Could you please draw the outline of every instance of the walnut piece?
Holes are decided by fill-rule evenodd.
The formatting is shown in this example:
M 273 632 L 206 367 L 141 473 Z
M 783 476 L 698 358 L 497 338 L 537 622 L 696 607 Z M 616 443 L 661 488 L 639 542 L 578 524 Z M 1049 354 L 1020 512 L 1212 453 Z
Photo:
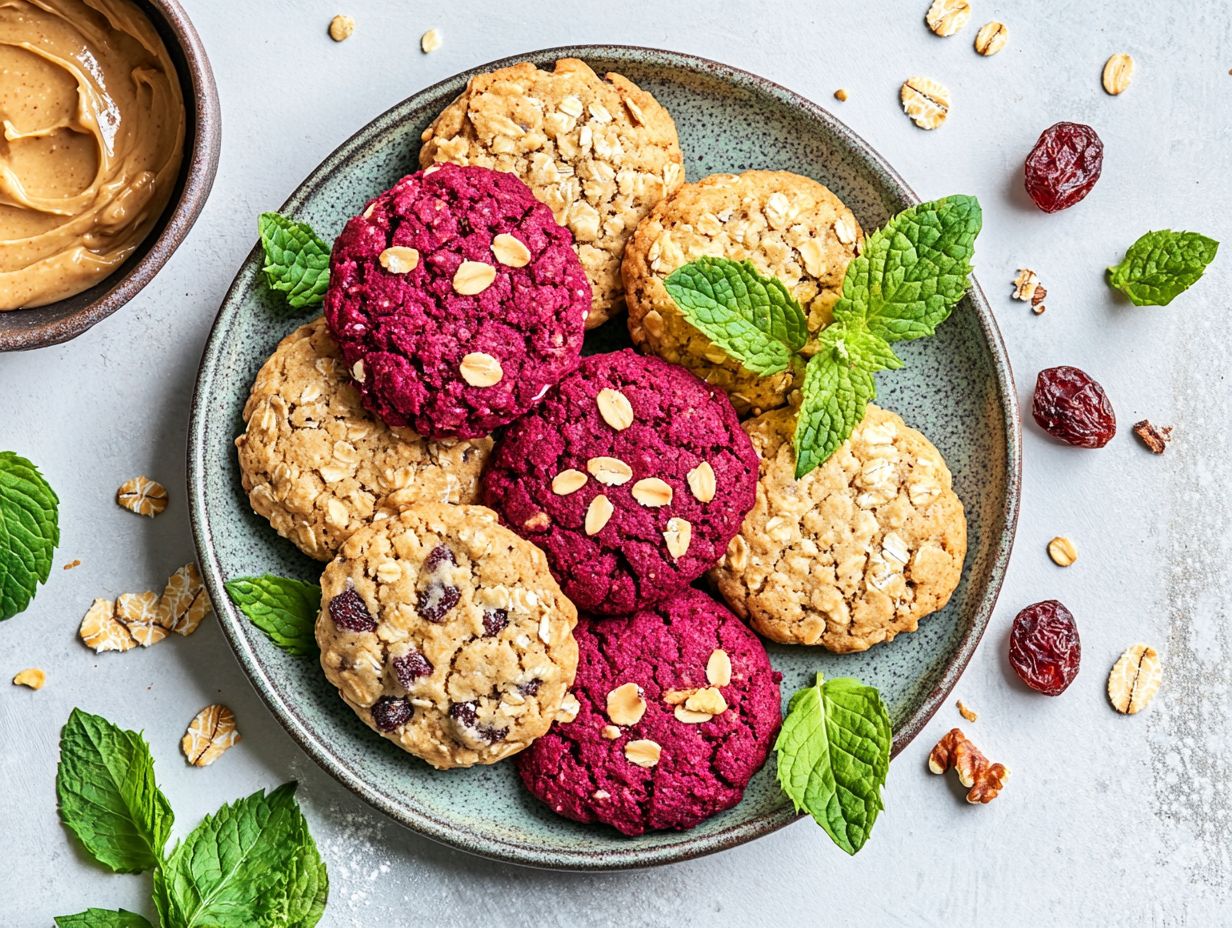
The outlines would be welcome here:
M 1153 454 L 1161 454 L 1165 451 L 1167 443 L 1172 439 L 1172 427 L 1157 427 L 1148 420 L 1144 419 L 1137 422 L 1132 426 L 1132 431 Z
M 957 771 L 959 782 L 968 789 L 966 800 L 973 804 L 985 804 L 996 798 L 1009 776 L 1009 770 L 1001 763 L 990 763 L 983 753 L 970 742 L 959 728 L 952 728 L 935 746 L 930 753 L 928 763 L 930 771 L 935 774 L 943 774 L 952 767 Z
M 193 766 L 203 767 L 212 764 L 227 750 L 241 740 L 233 711 L 221 704 L 213 704 L 204 708 L 194 717 L 181 741 L 181 749 L 187 760 Z

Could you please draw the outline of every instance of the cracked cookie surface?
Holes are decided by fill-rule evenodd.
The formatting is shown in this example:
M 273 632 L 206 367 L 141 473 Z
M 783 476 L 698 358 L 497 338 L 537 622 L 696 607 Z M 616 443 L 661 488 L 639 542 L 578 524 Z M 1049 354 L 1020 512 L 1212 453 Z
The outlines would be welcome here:
M 574 692 L 581 707 L 573 722 L 560 721 L 516 761 L 525 786 L 556 813 L 581 822 L 604 822 L 629 835 L 662 829 L 684 830 L 739 801 L 749 780 L 764 763 L 781 720 L 779 681 L 758 638 L 721 604 L 691 588 L 672 599 L 631 616 L 615 619 L 581 620 L 577 632 L 580 661 Z M 611 695 L 630 691 L 640 694 L 642 715 L 621 715 Z M 705 712 L 683 708 L 698 703 L 698 693 L 711 694 Z
M 506 524 L 544 550 L 565 593 L 584 612 L 621 615 L 663 599 L 691 583 L 718 559 L 753 503 L 758 460 L 725 395 L 678 366 L 628 350 L 585 357 L 578 369 L 549 392 L 538 408 L 503 431 L 481 480 L 483 500 L 500 513 Z
M 601 78 L 580 59 L 560 59 L 551 72 L 526 62 L 471 78 L 465 91 L 422 133 L 421 167 L 438 162 L 473 164 L 517 174 L 573 235 L 575 248 L 591 282 L 593 299 L 587 327 L 598 326 L 625 306 L 619 269 L 627 238 L 651 208 L 684 181 L 683 159 L 674 122 L 655 98 L 619 74 L 610 73 Z
M 315 625 L 324 673 L 361 720 L 395 744 L 440 769 L 490 764 L 520 751 L 548 729 L 560 711 L 577 668 L 578 653 L 573 631 L 578 615 L 552 578 L 541 552 L 500 525 L 494 512 L 483 507 L 431 503 L 418 505 L 354 533 L 322 576 L 322 608 Z
M 895 414 L 871 404 L 851 437 L 822 465 L 797 482 L 793 447 L 794 413 L 787 409 L 773 411 L 743 424 L 762 460 L 754 507 L 711 576 L 727 603 L 768 639 L 787 644 L 821 645 L 834 652 L 857 652 L 916 629 L 920 619 L 944 607 L 959 582 L 966 549 L 966 523 L 962 503 L 952 489 L 951 474 L 937 448 Z
M 404 178 L 369 202 L 362 214 L 349 220 L 333 246 L 324 314 L 368 409 L 389 425 L 408 426 L 429 437 L 481 437 L 529 410 L 548 387 L 577 366 L 591 291 L 568 234 L 516 176 L 482 168 L 442 165 Z
M 828 188 L 809 178 L 783 171 L 749 171 L 739 175 L 717 174 L 684 186 L 654 209 L 632 236 L 624 256 L 622 270 L 629 315 L 629 331 L 635 345 L 690 370 L 729 393 L 739 413 L 758 412 L 784 405 L 794 385 L 791 371 L 763 378 L 749 372 L 685 320 L 663 284 L 678 267 L 704 256 L 750 261 L 760 273 L 780 279 L 803 308 L 812 336 L 830 322 L 848 263 L 857 254 L 863 235 L 855 216 Z
M 330 560 L 347 537 L 372 519 L 388 517 L 412 500 L 422 498 L 441 502 L 472 503 L 477 500 L 479 475 L 493 442 L 489 439 L 432 441 L 403 428 L 389 428 L 365 411 L 323 318 L 319 317 L 285 337 L 259 371 L 243 411 L 245 430 L 235 441 L 244 489 L 254 510 L 309 557 Z

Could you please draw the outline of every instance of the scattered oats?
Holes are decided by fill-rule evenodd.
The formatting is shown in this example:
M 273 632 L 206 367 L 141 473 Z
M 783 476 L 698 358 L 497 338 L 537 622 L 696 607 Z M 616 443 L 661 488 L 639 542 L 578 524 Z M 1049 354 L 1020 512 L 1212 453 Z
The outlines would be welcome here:
M 503 369 L 498 359 L 488 354 L 481 352 L 472 352 L 463 357 L 459 367 L 459 371 L 462 377 L 469 385 L 479 388 L 490 387 L 500 382 L 503 377 Z
M 566 693 L 562 700 L 561 706 L 556 717 L 556 721 L 565 724 L 572 722 L 577 716 L 580 711 L 580 704 L 576 697 L 571 693 Z
M 139 593 L 125 593 L 118 596 L 115 602 L 115 616 L 128 630 L 135 641 L 143 647 L 148 647 L 163 640 L 167 634 L 167 629 L 160 624 L 158 608 L 159 595 L 151 591 Z
M 646 119 L 644 113 L 636 103 L 630 97 L 624 97 L 623 101 L 635 125 L 641 126 L 646 124 Z
M 439 49 L 442 45 L 443 41 L 440 31 L 436 28 L 432 28 L 425 32 L 421 37 L 420 42 L 422 53 L 429 54 Z
M 233 711 L 221 704 L 213 704 L 204 708 L 194 717 L 181 741 L 181 749 L 189 764 L 199 767 L 208 766 L 218 759 L 223 753 L 241 740 Z
M 571 95 L 565 97 L 560 103 L 558 107 L 563 113 L 576 119 L 582 115 L 584 111 L 584 106 L 580 99 L 576 96 Z
M 961 30 L 968 23 L 971 13 L 971 8 L 968 0 L 934 0 L 926 13 L 926 23 L 932 32 L 941 37 L 949 37 Z
M 162 484 L 145 476 L 138 476 L 127 481 L 117 489 L 116 501 L 121 507 L 141 516 L 153 518 L 165 511 L 168 503 L 167 490 Z
M 849 98 L 849 93 L 847 89 L 843 88 L 839 88 L 834 93 L 834 98 L 841 102 L 846 102 Z
M 687 710 L 702 713 L 706 713 L 712 716 L 722 714 L 728 707 L 726 701 L 719 689 L 715 687 L 708 687 L 699 690 L 687 698 L 683 706 Z
M 1116 53 L 1111 56 L 1105 64 L 1102 74 L 1102 84 L 1105 91 L 1110 95 L 1118 95 L 1127 90 L 1133 78 L 1135 63 L 1131 55 L 1124 53 Z
M 716 477 L 712 467 L 709 462 L 704 461 L 688 472 L 687 477 L 688 485 L 693 496 L 700 502 L 704 504 L 713 500 L 717 490 Z
M 420 260 L 420 255 L 417 249 L 406 246 L 392 246 L 382 251 L 379 256 L 379 261 L 382 267 L 391 274 L 406 274 L 418 267 Z
M 1148 420 L 1143 419 L 1131 426 L 1133 432 L 1153 454 L 1161 454 L 1166 450 L 1166 444 L 1171 440 L 1173 427 L 1157 427 Z
M 544 614 L 540 620 L 538 628 L 538 638 L 545 644 L 550 644 L 552 639 L 551 632 L 551 623 L 549 614 Z
M 1114 708 L 1124 714 L 1135 714 L 1148 706 L 1158 692 L 1162 679 L 1162 666 L 1156 650 L 1142 643 L 1136 643 L 1126 650 L 1116 662 L 1109 675 L 1107 687 L 1108 696 Z
M 212 610 L 212 604 L 202 582 L 196 563 L 192 562 L 178 569 L 169 579 L 159 600 L 156 620 L 163 628 L 186 637 L 193 634 Z
M 356 361 L 352 367 L 351 372 L 353 379 L 362 385 L 365 381 L 365 369 L 362 359 Z
M 575 469 L 570 468 L 561 472 L 554 477 L 551 485 L 553 493 L 561 496 L 565 496 L 577 491 L 585 485 L 587 478 L 585 474 Z
M 946 119 L 951 106 L 951 98 L 948 89 L 940 83 L 925 77 L 914 76 L 909 78 L 901 85 L 900 96 L 903 110 L 920 129 L 930 130 L 938 128 Z
M 812 238 L 803 242 L 797 246 L 806 273 L 813 277 L 822 277 L 826 270 L 824 245 L 820 240 Z
M 834 223 L 834 232 L 840 243 L 848 245 L 855 243 L 856 237 L 854 228 L 844 218 L 837 218 Z
M 630 401 L 619 391 L 609 388 L 603 388 L 596 397 L 597 405 L 601 416 L 607 424 L 618 431 L 622 431 L 633 425 L 634 415 Z
M 661 748 L 659 744 L 651 740 L 645 739 L 637 739 L 626 743 L 624 751 L 626 758 L 631 762 L 644 768 L 652 768 L 659 762 L 661 754 Z
M 80 566 L 82 562 L 78 559 L 75 559 L 63 565 L 63 570 L 70 570 Z
M 1049 543 L 1047 549 L 1050 557 L 1059 567 L 1067 567 L 1073 564 L 1078 558 L 1078 552 L 1073 542 L 1067 537 L 1059 536 L 1053 538 Z
M 391 558 L 383 558 L 377 566 L 376 571 L 377 578 L 381 583 L 390 584 L 397 582 L 400 578 L 402 573 L 399 562 Z
M 642 505 L 651 508 L 658 508 L 670 504 L 673 498 L 673 491 L 670 485 L 661 479 L 656 477 L 639 479 L 633 486 L 631 492 L 634 499 Z
M 596 122 L 602 124 L 608 123 L 612 121 L 611 113 L 600 103 L 596 101 L 589 104 L 587 108 L 592 119 Z
M 329 23 L 328 32 L 330 38 L 337 42 L 341 42 L 346 40 L 353 34 L 355 27 L 355 19 L 349 16 L 340 14 L 334 16 Z
M 975 50 L 981 55 L 988 57 L 995 55 L 1005 47 L 1008 37 L 1008 32 L 1005 25 L 997 21 L 990 21 L 982 26 L 976 36 L 974 44 Z
M 453 289 L 459 294 L 468 296 L 480 294 L 492 284 L 496 276 L 496 270 L 492 265 L 482 262 L 466 260 L 460 264 L 452 280 Z
M 602 737 L 608 740 L 615 740 L 620 737 L 620 730 L 617 726 L 608 724 L 604 726 L 601 732 Z
M 36 668 L 28 668 L 19 672 L 13 677 L 12 682 L 14 685 L 25 686 L 36 691 L 42 688 L 46 680 L 46 674 L 42 669 Z
M 684 704 L 679 704 L 675 706 L 674 713 L 675 718 L 682 723 L 687 724 L 701 724 L 710 721 L 714 716 L 707 712 L 702 712 L 688 709 Z
M 721 687 L 731 683 L 732 668 L 730 657 L 724 649 L 716 649 L 711 652 L 707 663 L 706 675 L 708 681 L 712 686 Z
M 691 543 L 692 527 L 688 521 L 678 517 L 674 517 L 668 520 L 667 528 L 663 533 L 666 545 L 673 560 L 677 560 L 687 552 Z
M 970 709 L 960 698 L 956 703 L 959 714 L 966 720 L 973 723 L 977 721 L 978 717 L 977 713 Z
M 109 651 L 127 651 L 137 646 L 137 642 L 124 624 L 118 621 L 115 614 L 115 602 L 107 599 L 95 599 L 83 618 L 79 630 L 79 635 L 83 642 L 97 653 Z
M 613 724 L 624 726 L 634 725 L 642 719 L 646 709 L 646 705 L 642 689 L 635 683 L 630 682 L 620 685 L 609 692 L 606 699 L 606 713 Z
M 605 527 L 614 513 L 614 506 L 604 495 L 600 494 L 595 497 L 589 505 L 586 513 L 584 527 L 587 535 L 595 535 Z
M 633 472 L 631 467 L 626 463 L 614 457 L 598 456 L 587 461 L 587 469 L 592 476 L 601 483 L 608 486 L 619 486 L 624 484 L 632 478 Z
M 491 247 L 491 252 L 499 263 L 505 266 L 513 268 L 523 268 L 531 261 L 531 252 L 525 244 L 509 233 L 501 233 L 494 237 Z

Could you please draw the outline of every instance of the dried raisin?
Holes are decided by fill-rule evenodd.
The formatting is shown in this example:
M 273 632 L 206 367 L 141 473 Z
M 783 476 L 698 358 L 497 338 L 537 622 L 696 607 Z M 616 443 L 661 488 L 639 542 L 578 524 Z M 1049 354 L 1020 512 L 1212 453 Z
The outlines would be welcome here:
M 1030 197 L 1041 210 L 1051 213 L 1071 207 L 1087 196 L 1101 175 L 1103 156 L 1103 144 L 1093 127 L 1078 123 L 1059 122 L 1043 132 L 1025 161 L 1025 186 Z
M 1009 659 L 1015 671 L 1025 684 L 1035 691 L 1052 696 L 1060 695 L 1066 689 L 1077 675 L 1081 656 L 1081 644 L 1073 614 L 1057 600 L 1048 600 L 1025 607 L 1015 618 L 1010 636 Z
M 1071 366 L 1059 366 L 1041 371 L 1038 376 L 1033 398 L 1032 410 L 1036 423 L 1052 436 L 1071 445 L 1087 448 L 1100 448 L 1107 444 L 1116 433 L 1116 420 L 1114 410 L 1102 386 L 1082 370 Z

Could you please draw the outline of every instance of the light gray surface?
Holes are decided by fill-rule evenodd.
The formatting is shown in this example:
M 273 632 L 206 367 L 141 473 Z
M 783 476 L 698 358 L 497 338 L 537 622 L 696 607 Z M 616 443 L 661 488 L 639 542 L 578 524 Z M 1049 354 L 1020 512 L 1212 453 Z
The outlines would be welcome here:
M 1217 924 L 1232 904 L 1229 607 L 1232 583 L 1225 568 L 1232 452 L 1225 354 L 1232 243 L 1196 288 L 1166 309 L 1134 308 L 1111 296 L 1100 271 L 1148 228 L 1189 228 L 1232 241 L 1226 177 L 1232 172 L 1232 17 L 1214 0 L 1163 17 L 1156 4 L 981 2 L 961 35 L 940 41 L 921 23 L 927 0 L 782 4 L 775 15 L 756 2 L 457 4 L 449 8 L 366 0 L 347 2 L 358 29 L 341 47 L 324 37 L 334 6 L 291 2 L 241 4 L 186 1 L 212 57 L 224 109 L 224 150 L 214 194 L 186 244 L 132 305 L 67 346 L 0 358 L 0 447 L 31 457 L 61 494 L 63 539 L 50 583 L 26 613 L 0 626 L 0 678 L 34 665 L 50 675 L 41 693 L 0 684 L 0 923 L 34 927 L 91 905 L 148 911 L 149 878 L 107 875 L 84 858 L 57 824 L 53 783 L 58 731 L 74 704 L 146 732 L 181 835 L 222 802 L 295 777 L 334 884 L 323 926 L 662 924 L 1028 924 L 1108 921 L 1121 912 L 1149 925 Z M 156 587 L 192 554 L 183 488 L 187 410 L 198 357 L 218 301 L 253 240 L 256 212 L 277 206 L 313 166 L 356 128 L 415 89 L 483 60 L 565 42 L 628 42 L 703 54 L 768 76 L 828 106 L 886 155 L 922 196 L 976 193 L 986 208 L 976 270 L 998 314 L 1025 402 L 1040 367 L 1072 362 L 1102 381 L 1120 414 L 1120 435 L 1101 452 L 1061 448 L 1025 425 L 1024 500 L 1015 555 L 993 624 L 956 692 L 981 713 L 970 726 L 948 705 L 891 768 L 884 813 L 867 848 L 850 860 L 808 822 L 719 856 L 648 872 L 595 876 L 541 873 L 496 865 L 438 847 L 372 814 L 303 756 L 251 692 L 212 619 L 195 637 L 134 654 L 93 656 L 74 635 L 92 597 Z M 1093 123 L 1107 146 L 1104 177 L 1086 203 L 1053 217 L 1034 211 L 1021 192 L 1021 161 L 1042 128 L 1062 118 Z M 1085 650 L 1081 676 L 1054 701 L 1022 688 L 1004 659 L 1009 622 L 1020 606 L 1049 596 L 1063 599 L 1078 617 Z M 1014 772 L 1004 795 L 987 808 L 968 808 L 953 782 L 926 773 L 927 749 L 953 723 Z M 1102 694 L 1108 666 L 1136 639 L 1159 647 L 1165 662 L 1165 689 L 1140 717 L 1116 716 Z M 235 708 L 245 741 L 208 770 L 187 768 L 177 742 L 192 714 L 212 700 Z M 944 81 L 954 94 L 954 115 L 934 134 L 917 131 L 897 109 L 898 83 L 916 73 Z M 170 510 L 151 524 L 114 507 L 116 485 L 145 472 L 172 488 Z M 1036 268 L 1051 294 L 1042 318 L 1008 299 L 1009 282 L 1021 265 Z M 1098 84 L 1104 58 L 1125 49 L 1139 61 L 1134 85 L 1121 99 L 1106 98 Z M 1150 457 L 1127 431 L 1142 416 L 1178 427 L 1164 457 Z M 978 25 L 994 16 L 1009 25 L 1007 50 L 987 61 L 970 49 Z M 1065 572 L 1048 562 L 1043 545 L 1056 533 L 1076 540 L 1081 560 Z M 429 26 L 442 28 L 444 48 L 423 57 L 417 38 Z M 840 85 L 852 94 L 844 105 L 829 96 Z

